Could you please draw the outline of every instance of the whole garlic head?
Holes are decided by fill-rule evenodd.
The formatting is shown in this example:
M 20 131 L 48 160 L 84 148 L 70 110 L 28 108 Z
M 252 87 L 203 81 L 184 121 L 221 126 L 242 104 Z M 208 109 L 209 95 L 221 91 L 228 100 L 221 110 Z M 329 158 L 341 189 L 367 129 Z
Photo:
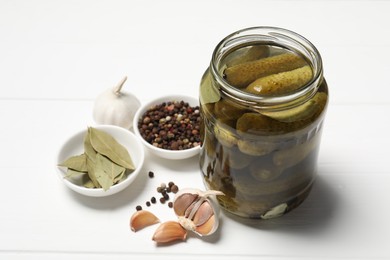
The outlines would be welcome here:
M 224 195 L 222 192 L 213 190 L 203 191 L 196 189 L 181 189 L 176 195 L 173 204 L 173 208 L 181 226 L 187 230 L 192 231 L 201 236 L 207 236 L 213 234 L 217 230 L 219 223 L 219 207 L 215 199 L 215 195 Z
M 107 124 L 119 126 L 128 129 L 132 127 L 134 115 L 139 108 L 141 104 L 137 97 L 130 93 L 126 92 L 121 92 L 121 89 L 128 77 L 124 77 L 114 88 L 106 90 L 97 97 L 94 103 L 93 113 L 93 117 L 96 123 L 101 124 Z

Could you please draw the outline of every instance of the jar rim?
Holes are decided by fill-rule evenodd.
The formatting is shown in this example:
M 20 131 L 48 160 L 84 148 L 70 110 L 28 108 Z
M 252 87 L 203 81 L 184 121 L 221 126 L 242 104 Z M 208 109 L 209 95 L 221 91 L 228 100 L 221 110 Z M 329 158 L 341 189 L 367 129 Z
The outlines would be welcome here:
M 210 66 L 212 74 L 218 84 L 222 93 L 229 97 L 245 103 L 249 103 L 253 106 L 264 108 L 268 108 L 284 106 L 294 106 L 303 103 L 314 95 L 317 91 L 322 81 L 323 75 L 322 59 L 320 54 L 316 47 L 307 39 L 301 35 L 290 30 L 278 27 L 264 26 L 257 26 L 239 30 L 230 34 L 221 40 L 215 48 L 213 52 Z M 286 95 L 277 95 L 269 96 L 253 94 L 243 91 L 231 85 L 224 79 L 219 70 L 220 63 L 226 55 L 239 48 L 256 43 L 260 42 L 285 48 L 304 56 L 311 65 L 313 72 L 313 77 L 307 84 L 297 90 Z

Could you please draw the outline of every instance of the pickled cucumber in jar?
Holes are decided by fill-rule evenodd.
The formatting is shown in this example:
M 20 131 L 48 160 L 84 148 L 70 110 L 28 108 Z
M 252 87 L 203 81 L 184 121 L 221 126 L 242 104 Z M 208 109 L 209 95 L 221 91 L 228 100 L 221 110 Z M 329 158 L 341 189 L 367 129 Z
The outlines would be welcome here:
M 286 38 L 279 44 L 271 44 L 267 41 L 256 40 L 257 34 L 243 41 L 242 46 L 230 47 L 231 41 L 222 42 L 224 49 L 218 45 L 213 55 L 221 55 L 213 59 L 215 70 L 208 69 L 201 82 L 200 89 L 203 135 L 200 164 L 206 188 L 224 191 L 225 196 L 217 197 L 223 209 L 242 217 L 267 219 L 274 216 L 280 216 L 296 207 L 307 197 L 314 181 L 323 120 L 328 101 L 328 86 L 322 77 L 319 54 L 314 50 L 306 52 L 307 44 L 296 48 L 282 45 Z M 251 28 L 247 31 L 265 29 Z M 314 57 L 307 57 L 311 52 Z M 250 36 L 244 34 L 243 39 Z M 238 42 L 243 38 L 235 38 Z M 302 47 L 302 52 L 298 51 Z

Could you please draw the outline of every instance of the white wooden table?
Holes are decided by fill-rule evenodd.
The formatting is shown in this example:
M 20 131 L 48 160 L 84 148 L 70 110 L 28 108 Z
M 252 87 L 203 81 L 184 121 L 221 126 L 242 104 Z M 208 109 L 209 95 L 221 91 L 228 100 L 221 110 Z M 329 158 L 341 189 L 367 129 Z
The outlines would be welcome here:
M 389 85 L 390 65 L 390 1 L 211 1 L 128 1 L 108 0 L 56 1 L 0 0 L 0 206 L 0 259 L 200 259 L 300 259 L 305 258 L 390 259 L 390 172 L 389 167 L 390 97 Z M 200 77 L 208 65 L 215 45 L 228 34 L 239 29 L 259 25 L 269 25 L 287 28 L 302 34 L 315 44 L 322 55 L 331 98 L 320 151 L 318 179 L 310 196 L 300 207 L 283 217 L 268 221 L 246 223 L 222 214 L 218 235 L 203 240 L 191 235 L 184 243 L 158 247 L 151 239 L 154 227 L 135 233 L 130 231 L 128 223 L 136 205 L 142 204 L 155 194 L 155 188 L 162 182 L 174 181 L 181 187 L 203 188 L 196 157 L 175 163 L 148 155 L 141 175 L 132 186 L 120 193 L 107 198 L 91 198 L 76 194 L 64 186 L 56 175 L 55 162 L 57 152 L 63 142 L 72 134 L 93 124 L 92 115 L 93 101 L 99 93 L 115 84 L 126 74 L 129 78 L 125 88 L 137 95 L 142 102 L 166 93 L 183 93 L 197 96 Z M 164 220 L 174 218 L 167 206 L 159 204 L 149 208 Z M 155 178 L 149 179 L 146 173 L 151 170 L 155 172 Z

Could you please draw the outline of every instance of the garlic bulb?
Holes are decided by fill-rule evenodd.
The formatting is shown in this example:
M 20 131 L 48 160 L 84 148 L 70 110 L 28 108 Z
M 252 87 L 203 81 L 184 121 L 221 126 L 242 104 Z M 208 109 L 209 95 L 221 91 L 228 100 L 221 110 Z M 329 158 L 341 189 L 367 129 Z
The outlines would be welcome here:
M 96 99 L 94 103 L 93 113 L 93 117 L 96 123 L 101 124 L 107 124 L 119 126 L 128 129 L 130 129 L 132 126 L 133 119 L 136 112 L 140 106 L 140 102 L 133 94 L 126 92 L 121 92 L 121 89 L 128 77 L 124 77 L 113 89 L 109 89 L 100 94 Z
M 213 190 L 203 191 L 196 189 L 181 189 L 176 195 L 173 204 L 173 209 L 178 217 L 178 221 L 183 228 L 192 231 L 201 236 L 207 236 L 213 234 L 217 230 L 219 223 L 219 207 L 215 200 L 215 195 L 224 195 L 222 192 Z

